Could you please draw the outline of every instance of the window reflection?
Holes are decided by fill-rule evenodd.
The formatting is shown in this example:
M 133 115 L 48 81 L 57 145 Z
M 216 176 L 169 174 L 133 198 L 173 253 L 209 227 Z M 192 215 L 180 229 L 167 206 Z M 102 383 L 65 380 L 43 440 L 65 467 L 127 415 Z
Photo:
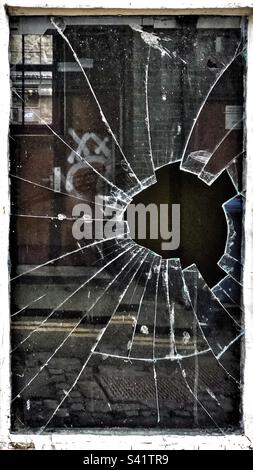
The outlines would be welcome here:
M 245 26 L 241 18 L 192 17 L 66 18 L 14 18 L 10 46 L 12 89 L 12 111 L 10 133 L 10 165 L 12 209 L 11 226 L 12 379 L 13 388 L 12 425 L 15 431 L 31 429 L 48 430 L 93 427 L 159 427 L 175 429 L 234 430 L 240 428 L 240 351 L 242 338 L 241 271 L 243 263 L 243 228 L 242 220 L 245 192 L 242 174 L 246 156 L 244 148 L 244 116 Z M 167 204 L 170 211 L 173 202 L 181 205 L 181 244 L 176 252 L 162 252 L 160 240 L 133 240 L 127 230 L 126 210 L 134 199 L 144 203 Z M 91 233 L 90 239 L 81 235 Z

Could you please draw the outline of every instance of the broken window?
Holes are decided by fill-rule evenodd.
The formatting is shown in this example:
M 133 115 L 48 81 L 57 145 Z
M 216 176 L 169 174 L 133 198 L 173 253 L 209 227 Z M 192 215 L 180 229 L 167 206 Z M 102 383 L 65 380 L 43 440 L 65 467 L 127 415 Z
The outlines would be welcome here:
M 244 162 L 246 157 L 244 143 L 244 78 L 246 63 L 246 27 L 244 19 L 237 17 L 171 17 L 20 17 L 11 19 L 10 62 L 12 85 L 12 107 L 10 133 L 11 223 L 10 240 L 11 252 L 12 429 L 16 431 L 34 430 L 40 433 L 52 430 L 94 427 L 123 427 L 218 430 L 221 434 L 241 427 L 241 349 L 243 334 L 243 316 L 241 296 L 243 254 Z

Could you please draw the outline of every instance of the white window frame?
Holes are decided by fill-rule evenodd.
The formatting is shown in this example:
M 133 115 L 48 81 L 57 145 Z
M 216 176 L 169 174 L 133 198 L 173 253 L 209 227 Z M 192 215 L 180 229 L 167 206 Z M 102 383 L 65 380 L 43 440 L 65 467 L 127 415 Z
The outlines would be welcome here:
M 102 450 L 129 449 L 147 450 L 152 449 L 168 450 L 199 449 L 250 449 L 253 444 L 253 294 L 253 1 L 237 0 L 168 0 L 164 2 L 160 0 L 85 0 L 66 2 L 59 0 L 12 0 L 8 1 L 0 0 L 0 43 L 1 47 L 0 86 L 0 252 L 0 419 L 0 448 L 6 449 L 13 448 Z M 244 270 L 244 285 L 243 289 L 245 338 L 244 345 L 242 402 L 243 432 L 231 435 L 221 435 L 218 430 L 216 434 L 186 432 L 147 430 L 143 429 L 135 430 L 122 429 L 88 430 L 39 435 L 10 433 L 10 399 L 11 395 L 10 378 L 10 312 L 9 289 L 9 227 L 10 207 L 8 169 L 9 163 L 8 140 L 8 132 L 10 108 L 10 90 L 8 54 L 9 32 L 8 15 L 127 15 L 188 15 L 192 14 L 211 15 L 243 15 L 248 17 L 248 59 L 246 101 L 247 163 L 246 175 L 247 187 L 245 226 L 246 252 Z

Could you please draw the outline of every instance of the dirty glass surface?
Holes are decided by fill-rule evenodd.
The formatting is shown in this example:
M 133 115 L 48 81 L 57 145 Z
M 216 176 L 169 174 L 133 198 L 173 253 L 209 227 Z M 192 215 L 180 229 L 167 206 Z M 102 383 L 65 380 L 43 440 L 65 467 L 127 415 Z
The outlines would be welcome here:
M 241 298 L 243 254 L 244 162 L 246 157 L 244 145 L 244 80 L 246 64 L 246 21 L 238 17 L 147 17 L 12 17 L 10 25 L 10 65 L 12 93 L 10 133 L 11 231 L 10 229 L 12 381 L 12 427 L 14 431 L 46 432 L 63 429 L 118 427 L 214 430 L 221 434 L 241 427 L 241 351 L 243 340 L 243 310 Z M 139 219 L 133 209 L 140 205 Z

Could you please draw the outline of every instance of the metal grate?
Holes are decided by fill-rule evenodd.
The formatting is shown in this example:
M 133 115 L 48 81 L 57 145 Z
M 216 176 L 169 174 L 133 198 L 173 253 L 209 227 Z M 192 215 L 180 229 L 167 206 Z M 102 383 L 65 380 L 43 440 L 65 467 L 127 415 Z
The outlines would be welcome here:
M 153 401 L 156 393 L 154 381 L 152 377 L 142 374 L 144 375 L 135 375 L 134 377 L 119 375 L 111 377 L 109 376 L 96 377 L 111 403 L 120 402 L 138 402 Z M 179 379 L 176 383 L 174 379 L 171 379 L 164 376 L 159 378 L 158 383 L 159 400 L 164 401 L 171 400 L 180 402 L 182 401 L 189 400 L 190 397 L 188 391 Z
M 153 400 L 156 393 L 154 379 L 151 372 L 147 373 L 134 373 L 133 375 L 121 374 L 114 375 L 113 370 L 110 376 L 107 370 L 105 374 L 101 368 L 101 374 L 96 377 L 108 398 L 111 403 L 122 402 L 142 402 Z M 158 392 L 160 401 L 174 401 L 172 402 L 192 401 L 192 397 L 180 372 L 174 372 L 169 375 L 158 375 Z M 230 395 L 231 391 L 231 381 L 224 382 L 224 378 L 223 374 L 218 372 L 216 367 L 207 369 L 203 369 L 199 371 L 198 384 L 198 388 L 199 392 L 205 392 L 210 388 L 216 394 Z M 188 366 L 186 371 L 187 375 L 187 381 L 192 387 L 195 376 L 194 366 L 190 367 Z

